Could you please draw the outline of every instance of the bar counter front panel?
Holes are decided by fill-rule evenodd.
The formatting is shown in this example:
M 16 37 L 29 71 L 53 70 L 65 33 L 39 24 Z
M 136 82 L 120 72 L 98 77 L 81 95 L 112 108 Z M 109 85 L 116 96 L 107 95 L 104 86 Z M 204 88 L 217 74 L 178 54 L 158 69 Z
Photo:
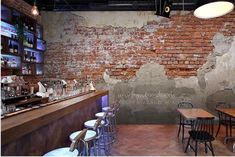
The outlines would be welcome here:
M 40 156 L 51 150 L 62 147 L 66 147 L 70 145 L 69 136 L 72 132 L 77 131 L 83 129 L 85 121 L 95 118 L 95 113 L 100 112 L 102 105 L 102 97 L 108 97 L 108 91 L 96 91 L 91 93 L 60 102 L 40 108 L 36 110 L 30 111 L 1 120 L 1 140 L 1 155 L 10 155 L 14 156 L 19 155 L 35 155 Z M 109 104 L 106 101 L 105 104 Z

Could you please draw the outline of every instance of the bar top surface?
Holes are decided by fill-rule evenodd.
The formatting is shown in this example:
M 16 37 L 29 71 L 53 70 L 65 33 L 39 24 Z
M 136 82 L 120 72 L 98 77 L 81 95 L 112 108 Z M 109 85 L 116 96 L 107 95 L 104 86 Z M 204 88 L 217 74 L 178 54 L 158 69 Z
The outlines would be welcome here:
M 37 129 L 38 128 L 64 116 L 69 113 L 73 112 L 77 109 L 82 106 L 85 106 L 87 101 L 91 101 L 108 94 L 108 90 L 99 90 L 88 94 L 76 97 L 66 100 L 58 102 L 56 102 L 53 104 L 20 114 L 10 117 L 1 120 L 2 145 L 6 143 L 10 139 L 14 137 L 10 136 L 11 135 L 18 136 L 22 136 Z M 78 103 L 83 104 L 80 106 L 75 104 L 80 104 Z
M 196 119 L 197 117 L 201 117 L 206 118 L 215 117 L 215 116 L 208 112 L 203 109 L 199 108 L 193 108 L 191 109 L 177 109 L 184 118 L 189 119 Z

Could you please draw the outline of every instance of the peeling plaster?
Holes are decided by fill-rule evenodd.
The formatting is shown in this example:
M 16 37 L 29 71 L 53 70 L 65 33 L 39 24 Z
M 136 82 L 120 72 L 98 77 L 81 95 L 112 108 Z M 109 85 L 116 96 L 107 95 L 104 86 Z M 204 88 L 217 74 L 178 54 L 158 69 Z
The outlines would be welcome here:
M 227 52 L 219 53 L 213 52 L 208 58 L 207 62 L 198 71 L 198 77 L 196 77 L 168 79 L 165 73 L 164 66 L 154 63 L 149 63 L 141 66 L 141 67 L 136 73 L 136 77 L 127 82 L 119 81 L 115 84 L 114 84 L 112 89 L 115 100 L 121 103 L 120 115 L 125 115 L 124 118 L 120 116 L 118 120 L 121 123 L 171 123 L 177 121 L 177 115 L 176 111 L 177 105 L 180 101 L 188 101 L 193 103 L 195 108 L 196 107 L 206 108 L 212 112 L 215 112 L 214 108 L 218 101 L 224 101 L 234 106 L 235 106 L 235 92 L 234 94 L 235 84 L 235 36 L 232 38 L 225 37 L 220 34 L 216 34 L 213 41 L 215 42 L 215 47 L 223 47 L 223 49 L 214 48 L 215 51 L 222 51 L 227 50 Z M 157 119 L 152 118 L 157 115 Z M 140 119 L 141 115 L 145 115 Z

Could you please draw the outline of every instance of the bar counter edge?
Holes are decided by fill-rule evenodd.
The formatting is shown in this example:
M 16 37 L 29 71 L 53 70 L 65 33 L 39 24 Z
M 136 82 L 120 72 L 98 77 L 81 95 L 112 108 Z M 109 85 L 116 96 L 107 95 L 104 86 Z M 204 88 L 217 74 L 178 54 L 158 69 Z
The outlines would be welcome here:
M 52 148 L 65 144 L 69 144 L 67 140 L 65 142 L 65 136 L 62 140 L 58 139 L 42 139 L 45 138 L 62 138 L 59 136 L 68 135 L 72 131 L 78 129 L 82 129 L 84 121 L 94 118 L 94 113 L 101 111 L 102 97 L 110 93 L 106 90 L 99 90 L 94 92 L 66 100 L 50 105 L 34 110 L 17 115 L 1 120 L 1 141 L 2 155 L 41 155 Z M 37 147 L 41 149 L 34 148 L 33 150 L 31 147 L 29 152 L 26 147 L 25 149 L 26 142 L 30 143 L 29 147 L 35 139 L 39 141 L 34 141 L 40 145 Z M 48 130 L 48 135 L 52 135 L 52 137 L 45 135 Z M 71 128 L 66 128 L 67 125 Z

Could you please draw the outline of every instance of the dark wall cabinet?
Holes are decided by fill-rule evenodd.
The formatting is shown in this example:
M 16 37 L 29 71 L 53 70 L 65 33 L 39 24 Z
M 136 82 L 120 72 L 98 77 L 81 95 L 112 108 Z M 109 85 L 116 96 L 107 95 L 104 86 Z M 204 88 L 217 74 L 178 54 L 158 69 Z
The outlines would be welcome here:
M 44 54 L 46 50 L 46 41 L 43 40 L 43 29 L 41 25 L 37 23 L 37 21 L 16 10 L 3 5 L 1 5 L 1 63 L 2 75 L 21 75 L 25 76 L 30 75 L 34 76 L 37 75 L 42 75 L 43 73 Z

